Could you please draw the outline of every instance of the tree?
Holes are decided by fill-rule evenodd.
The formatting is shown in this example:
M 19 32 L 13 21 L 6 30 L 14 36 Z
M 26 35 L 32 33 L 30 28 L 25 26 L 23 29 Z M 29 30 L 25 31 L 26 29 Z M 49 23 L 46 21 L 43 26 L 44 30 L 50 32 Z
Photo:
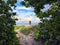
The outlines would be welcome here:
M 37 14 L 35 15 L 40 18 L 42 22 L 38 24 L 40 25 L 39 33 L 38 37 L 37 35 L 39 41 L 39 39 L 42 40 L 43 40 L 44 44 L 47 45 L 60 45 L 59 41 L 60 43 L 60 0 L 25 0 L 21 2 L 22 4 L 26 6 L 28 3 L 28 6 L 30 6 L 34 7 L 35 10 L 33 11 Z M 46 10 L 48 11 L 42 12 L 44 11 L 40 10 L 44 8 L 44 4 L 45 5 L 48 4 L 51 6 L 50 9 Z
M 14 31 L 15 19 L 11 19 L 13 18 L 11 17 L 15 15 L 15 13 L 13 13 L 11 8 L 12 6 L 15 7 L 15 2 L 16 4 L 17 0 L 0 0 L 0 45 L 19 45 L 18 40 L 16 36 L 16 33 Z

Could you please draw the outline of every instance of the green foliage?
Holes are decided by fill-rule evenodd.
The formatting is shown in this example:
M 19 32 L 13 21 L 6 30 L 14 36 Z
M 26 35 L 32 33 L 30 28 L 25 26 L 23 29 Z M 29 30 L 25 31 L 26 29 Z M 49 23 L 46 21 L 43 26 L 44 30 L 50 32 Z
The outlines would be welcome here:
M 29 26 L 27 27 L 20 27 L 20 32 L 26 35 L 28 35 L 32 29 L 31 28 L 33 27 Z
M 23 0 L 21 3 L 21 4 L 27 6 L 25 7 L 29 7 L 29 4 L 27 0 L 26 4 Z
M 47 41 L 43 44 L 48 45 L 48 41 Z
M 20 31 L 22 33 L 25 35 L 28 35 L 30 32 L 31 31 L 27 28 L 21 28 Z
M 56 38 L 59 42 L 60 40 L 60 36 L 57 36 Z
M 18 38 L 17 40 L 16 33 L 14 31 L 15 20 L 10 17 L 16 15 L 14 14 L 12 12 L 11 6 L 15 7 L 15 2 L 16 4 L 17 0 L 6 0 L 8 1 L 4 0 L 0 0 L 0 45 L 19 45 Z M 11 12 L 9 12 L 10 10 Z
M 29 0 L 25 0 L 25 3 L 28 1 L 28 2 L 30 6 L 34 7 L 35 10 L 33 11 L 36 13 L 37 17 L 39 17 L 40 18 L 42 22 L 38 24 L 40 25 L 39 30 L 40 36 L 38 37 L 41 37 L 37 39 L 40 39 L 42 42 L 42 39 L 45 44 L 46 45 L 60 45 L 59 41 L 60 43 L 60 0 Z M 44 5 L 48 4 L 51 6 L 50 9 L 46 10 L 48 11 L 43 12 L 40 10 L 44 8 Z
M 14 30 L 17 30 L 23 27 L 26 27 L 24 25 L 18 26 L 14 25 Z
M 39 30 L 36 30 L 35 33 L 35 38 L 38 39 L 40 34 L 38 33 L 40 33 Z

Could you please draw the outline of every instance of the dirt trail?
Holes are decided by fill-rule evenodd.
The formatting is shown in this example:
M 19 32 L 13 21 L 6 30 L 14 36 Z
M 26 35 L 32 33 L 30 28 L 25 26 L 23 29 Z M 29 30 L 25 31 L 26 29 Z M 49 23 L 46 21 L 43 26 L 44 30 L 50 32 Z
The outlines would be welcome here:
M 33 37 L 34 32 L 32 32 L 28 35 L 27 36 L 19 32 L 21 31 L 17 30 L 16 32 L 18 33 L 16 34 L 19 39 L 21 45 L 41 45 L 41 43 L 40 42 L 36 42 L 34 39 L 34 35 Z

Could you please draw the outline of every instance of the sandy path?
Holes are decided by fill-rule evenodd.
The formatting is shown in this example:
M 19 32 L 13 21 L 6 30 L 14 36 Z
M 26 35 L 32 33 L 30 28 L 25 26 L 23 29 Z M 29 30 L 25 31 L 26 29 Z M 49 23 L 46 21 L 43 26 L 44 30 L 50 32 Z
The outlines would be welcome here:
M 34 38 L 33 34 L 35 33 L 32 32 L 28 35 L 27 36 L 19 32 L 19 30 L 15 31 L 18 33 L 16 34 L 19 39 L 21 45 L 41 45 L 41 43 L 35 41 Z

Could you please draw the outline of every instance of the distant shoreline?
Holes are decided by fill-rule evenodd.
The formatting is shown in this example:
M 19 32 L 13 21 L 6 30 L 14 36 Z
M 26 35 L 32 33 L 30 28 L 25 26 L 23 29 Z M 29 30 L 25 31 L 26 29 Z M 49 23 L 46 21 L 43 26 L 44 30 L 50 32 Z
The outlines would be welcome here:
M 16 23 L 17 26 L 23 25 L 28 26 L 38 25 L 39 24 L 35 22 L 31 23 L 31 25 L 27 22 L 19 22 L 21 23 Z

